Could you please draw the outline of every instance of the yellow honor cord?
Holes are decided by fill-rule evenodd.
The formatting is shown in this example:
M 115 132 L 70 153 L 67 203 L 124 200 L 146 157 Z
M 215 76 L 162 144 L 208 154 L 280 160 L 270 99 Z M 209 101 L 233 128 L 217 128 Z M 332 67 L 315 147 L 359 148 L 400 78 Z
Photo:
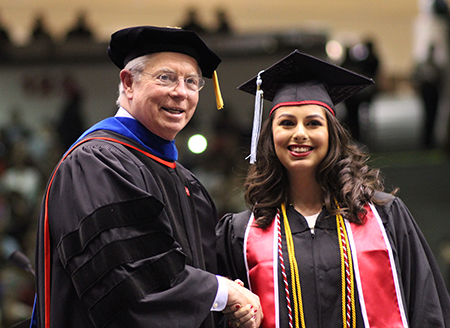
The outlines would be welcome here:
M 215 70 L 213 73 L 213 81 L 214 89 L 216 100 L 217 108 L 218 110 L 223 109 L 224 105 L 223 99 L 221 93 L 218 78 L 217 73 Z
M 343 259 L 344 257 L 342 249 L 343 245 L 342 244 L 342 238 L 338 238 L 339 242 L 340 255 L 341 261 L 341 281 L 342 289 L 341 293 L 342 297 L 342 318 L 344 325 L 346 322 L 346 289 L 345 287 L 346 285 L 345 281 L 346 279 L 344 262 Z M 339 236 L 341 232 L 340 229 L 340 225 L 342 217 L 339 215 L 336 216 L 337 228 L 337 233 Z
M 351 315 L 352 319 L 352 328 L 356 327 L 355 303 L 354 292 L 354 278 L 352 258 L 350 248 L 347 231 L 341 214 L 336 215 L 337 231 L 340 249 L 341 265 L 342 292 L 342 316 L 344 327 L 347 327 L 346 323 L 347 321 L 346 316 L 347 312 L 346 305 L 346 278 L 345 261 L 343 247 L 343 242 L 340 236 L 341 232 L 341 226 L 344 236 L 344 240 L 347 247 L 347 253 L 350 278 Z
M 293 296 L 295 319 L 295 327 L 298 328 L 299 326 L 299 317 L 300 315 L 301 327 L 306 328 L 303 309 L 301 290 L 298 267 L 297 262 L 295 256 L 295 252 L 292 234 L 286 213 L 286 208 L 284 203 L 281 206 L 283 216 L 283 220 L 285 228 L 286 239 L 288 250 L 289 261 L 291 270 L 292 290 Z M 298 313 L 300 308 L 300 314 Z

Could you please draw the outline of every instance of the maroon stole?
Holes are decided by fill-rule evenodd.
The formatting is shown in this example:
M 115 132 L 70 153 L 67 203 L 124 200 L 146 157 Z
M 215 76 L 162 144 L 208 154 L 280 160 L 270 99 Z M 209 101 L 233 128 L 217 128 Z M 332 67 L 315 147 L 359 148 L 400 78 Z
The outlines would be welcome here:
M 382 222 L 374 206 L 366 205 L 367 214 L 363 225 L 359 225 L 345 221 L 347 231 L 350 244 L 355 274 L 355 283 L 358 289 L 361 312 L 365 327 L 382 328 L 382 327 L 407 328 L 408 326 L 396 268 L 391 246 Z M 264 313 L 264 317 L 261 327 L 266 328 L 280 327 L 279 310 L 279 300 L 280 295 L 278 278 L 279 258 L 278 250 L 279 226 L 279 213 L 268 228 L 263 230 L 256 227 L 253 222 L 254 218 L 252 213 L 247 226 L 244 243 L 244 255 L 250 289 L 259 296 Z

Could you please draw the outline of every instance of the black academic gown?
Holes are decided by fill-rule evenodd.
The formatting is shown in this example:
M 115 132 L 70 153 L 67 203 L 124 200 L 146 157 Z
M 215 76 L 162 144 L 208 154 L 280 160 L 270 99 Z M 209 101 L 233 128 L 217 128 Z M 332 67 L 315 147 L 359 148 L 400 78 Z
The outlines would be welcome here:
M 393 249 L 408 319 L 409 327 L 415 328 L 430 327 L 450 327 L 450 300 L 438 267 L 432 253 L 416 223 L 400 199 L 380 192 L 378 196 L 389 200 L 384 206 L 376 206 L 384 224 Z M 313 235 L 308 227 L 305 218 L 290 205 L 286 210 L 291 228 L 299 271 L 305 318 L 307 328 L 332 327 L 342 327 L 340 259 L 335 217 L 328 216 L 325 210 L 318 216 Z M 233 279 L 241 279 L 248 287 L 248 283 L 243 254 L 243 238 L 250 211 L 225 215 L 217 226 L 219 259 L 218 264 L 220 273 Z M 279 269 L 280 311 L 280 327 L 289 327 L 283 281 Z M 284 231 L 282 231 L 284 259 L 289 282 L 291 282 Z M 358 296 L 356 292 L 357 327 L 364 327 L 360 311 Z
M 119 143 L 101 140 L 90 140 L 74 149 L 57 169 L 49 192 L 48 207 L 51 241 L 51 327 L 69 328 L 108 327 L 167 327 L 212 327 L 211 307 L 217 292 L 217 278 L 211 273 L 216 270 L 214 226 L 217 222 L 216 209 L 208 193 L 192 174 L 178 163 L 175 170 Z M 44 239 L 44 214 L 42 210 L 38 226 L 36 258 L 37 276 L 37 300 L 36 311 L 39 327 L 44 327 Z M 148 151 L 135 142 L 110 131 L 95 131 L 87 136 L 115 138 L 141 149 Z

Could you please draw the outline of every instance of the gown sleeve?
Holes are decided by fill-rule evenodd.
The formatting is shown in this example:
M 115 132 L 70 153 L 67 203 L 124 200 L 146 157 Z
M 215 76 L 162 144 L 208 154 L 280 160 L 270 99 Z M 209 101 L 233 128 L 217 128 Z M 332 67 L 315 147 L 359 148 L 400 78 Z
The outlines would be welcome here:
M 249 287 L 243 252 L 243 244 L 246 226 L 250 216 L 250 211 L 247 211 L 239 213 L 229 213 L 223 216 L 216 227 L 218 262 L 218 273 L 232 280 L 239 279 L 244 282 L 245 287 Z
M 58 293 L 65 287 L 64 280 L 69 278 L 78 299 L 74 299 L 74 308 L 79 301 L 86 310 L 95 327 L 199 327 L 208 315 L 217 291 L 217 280 L 214 274 L 186 265 L 186 256 L 174 236 L 169 218 L 170 204 L 163 203 L 158 184 L 150 170 L 137 159 L 132 157 L 122 147 L 110 146 L 91 147 L 82 145 L 64 161 L 55 175 L 50 192 L 49 203 L 50 226 L 54 248 L 52 273 L 59 274 L 64 270 L 61 282 L 56 281 L 52 287 L 52 299 L 58 300 Z
M 206 270 L 210 272 L 217 273 L 217 263 L 216 244 L 215 227 L 218 222 L 218 216 L 216 207 L 211 197 L 205 188 L 194 174 L 179 164 L 178 166 L 181 172 L 186 176 L 190 183 L 193 190 L 192 192 L 196 206 L 197 216 L 200 220 L 199 224 L 202 237 L 202 244 L 204 253 Z
M 388 233 L 399 269 L 399 273 L 404 296 L 408 319 L 411 328 L 428 327 L 450 327 L 450 301 L 448 292 L 434 256 L 420 229 L 406 206 L 399 198 L 392 197 L 388 203 L 378 208 Z

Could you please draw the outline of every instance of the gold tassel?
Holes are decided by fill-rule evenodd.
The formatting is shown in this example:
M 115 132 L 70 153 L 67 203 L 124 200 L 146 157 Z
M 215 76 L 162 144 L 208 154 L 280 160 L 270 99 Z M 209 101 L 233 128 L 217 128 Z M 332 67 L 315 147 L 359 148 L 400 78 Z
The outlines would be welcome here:
M 213 80 L 214 88 L 216 99 L 217 109 L 219 110 L 223 109 L 224 105 L 220 89 L 219 84 L 217 73 L 215 70 L 213 73 Z

